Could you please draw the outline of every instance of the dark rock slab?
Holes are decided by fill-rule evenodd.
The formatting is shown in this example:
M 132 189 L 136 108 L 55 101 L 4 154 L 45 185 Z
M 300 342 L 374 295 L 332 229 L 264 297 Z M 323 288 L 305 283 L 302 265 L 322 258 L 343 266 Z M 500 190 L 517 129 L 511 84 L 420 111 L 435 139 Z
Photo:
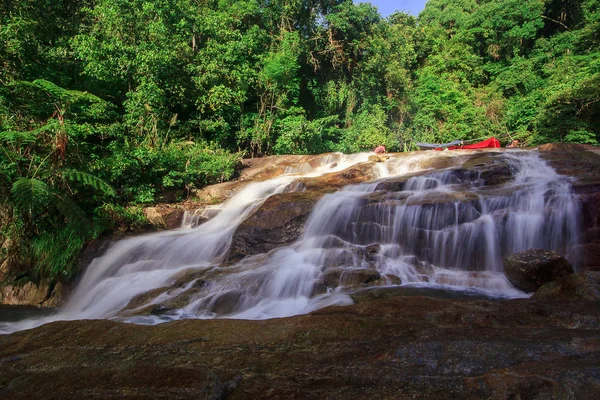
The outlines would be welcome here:
M 554 281 L 541 286 L 534 294 L 532 298 L 536 299 L 557 300 L 585 300 L 600 301 L 600 272 L 586 272 L 579 274 L 571 274 L 558 279 Z
M 600 241 L 595 241 L 595 242 L 583 244 L 575 246 L 570 253 L 570 257 L 577 261 L 577 265 L 581 270 L 600 271 Z
M 554 251 L 538 249 L 533 249 L 517 253 L 505 258 L 504 263 L 505 274 L 511 283 L 519 289 L 528 292 L 532 292 L 538 289 L 542 285 L 574 272 L 568 261 Z
M 343 399 L 449 399 L 551 399 L 558 398 L 591 399 L 600 398 L 600 309 L 597 302 L 582 301 L 568 302 L 529 300 L 494 301 L 480 300 L 445 300 L 410 296 L 368 301 L 351 306 L 326 308 L 308 315 L 263 321 L 223 320 L 187 320 L 152 326 L 137 326 L 102 320 L 58 322 L 34 329 L 0 337 L 0 399 L 48 398 L 53 399 L 107 398 L 188 399 Z
M 576 178 L 575 186 L 580 187 L 595 186 L 600 184 L 600 152 L 597 147 L 588 145 L 556 143 L 539 146 L 540 156 L 547 161 L 559 174 L 564 175 L 571 176 Z
M 278 247 L 293 243 L 301 234 L 308 216 L 322 194 L 314 192 L 291 192 L 272 195 L 251 215 L 239 226 L 234 234 L 230 250 L 229 260 L 233 261 L 238 260 L 250 255 L 265 253 Z

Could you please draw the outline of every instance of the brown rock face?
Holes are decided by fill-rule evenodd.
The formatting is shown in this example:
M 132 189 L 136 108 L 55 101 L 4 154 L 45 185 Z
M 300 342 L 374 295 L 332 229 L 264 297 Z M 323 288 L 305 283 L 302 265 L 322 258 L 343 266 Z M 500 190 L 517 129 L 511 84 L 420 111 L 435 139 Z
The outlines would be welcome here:
M 532 292 L 538 289 L 542 285 L 567 275 L 573 274 L 573 270 L 567 260 L 553 251 L 537 249 L 533 249 L 514 254 L 504 259 L 504 264 L 505 274 L 511 283 L 519 289 L 528 292 Z
M 470 300 L 441 300 L 413 296 L 387 298 L 344 307 L 331 307 L 305 316 L 261 321 L 227 320 L 188 320 L 153 326 L 137 326 L 102 320 L 59 322 L 6 336 L 0 336 L 0 399 L 78 399 L 82 398 L 193 399 L 432 399 L 600 399 L 600 326 L 600 309 L 597 302 L 548 302 L 532 300 L 494 301 Z
M 294 192 L 277 194 L 270 197 L 250 216 L 239 226 L 234 235 L 230 250 L 229 260 L 238 260 L 250 255 L 265 253 L 278 247 L 295 242 L 301 234 L 304 224 L 321 194 L 313 193 Z
M 600 272 L 590 272 L 579 274 L 571 274 L 558 279 L 554 281 L 541 286 L 533 295 L 533 299 L 556 300 L 585 300 L 600 301 Z
M 159 206 L 155 207 L 148 207 L 144 209 L 144 213 L 149 222 L 157 229 L 172 229 L 180 227 L 184 212 L 186 211 L 181 208 L 165 206 Z
M 46 283 L 37 285 L 31 282 L 21 285 L 8 285 L 0 288 L 0 304 L 9 305 L 32 305 L 38 307 L 54 308 L 59 306 L 62 302 L 65 293 L 65 289 L 63 285 L 59 283 L 52 287 Z
M 582 186 L 597 185 L 600 181 L 600 154 L 597 147 L 586 145 L 556 143 L 543 145 L 539 147 L 541 157 L 548 161 L 549 163 L 559 174 L 571 176 L 578 178 L 574 186 Z
M 265 253 L 281 246 L 293 243 L 301 234 L 307 219 L 317 201 L 324 195 L 347 185 L 360 183 L 374 178 L 371 166 L 367 163 L 362 163 L 342 171 L 328 174 L 317 178 L 303 178 L 292 183 L 289 187 L 289 191 L 271 196 L 240 225 L 234 234 L 230 251 L 229 261 L 239 260 L 250 255 Z
M 340 158 L 340 154 L 323 154 L 321 155 L 307 155 L 303 156 L 297 155 L 273 156 L 258 158 L 246 159 L 242 160 L 242 169 L 239 177 L 237 180 L 209 186 L 202 189 L 193 191 L 194 195 L 203 202 L 212 203 L 218 203 L 226 201 L 236 194 L 250 181 L 258 182 L 267 180 L 289 172 L 303 172 L 329 163 L 333 163 Z

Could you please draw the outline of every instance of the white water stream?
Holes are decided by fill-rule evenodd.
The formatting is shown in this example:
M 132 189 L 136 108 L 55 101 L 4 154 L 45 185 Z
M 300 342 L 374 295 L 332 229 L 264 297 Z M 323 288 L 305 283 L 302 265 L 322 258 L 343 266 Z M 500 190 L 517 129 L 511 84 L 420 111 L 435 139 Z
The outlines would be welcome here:
M 339 154 L 323 158 L 321 167 L 300 174 L 294 171 L 274 179 L 249 184 L 222 206 L 215 217 L 197 227 L 193 219 L 186 219 L 181 229 L 121 240 L 89 265 L 68 302 L 57 314 L 39 319 L 0 325 L 0 333 L 9 333 L 57 320 L 112 318 L 139 323 L 157 323 L 175 319 L 224 317 L 229 318 L 260 319 L 302 314 L 330 305 L 344 305 L 353 303 L 343 287 L 359 273 L 378 271 L 379 285 L 392 284 L 451 287 L 458 290 L 475 290 L 499 297 L 522 297 L 527 295 L 512 287 L 502 273 L 502 256 L 530 248 L 548 248 L 566 254 L 578 232 L 579 208 L 573 198 L 569 179 L 558 175 L 534 152 L 519 151 L 498 153 L 497 157 L 509 167 L 513 175 L 508 183 L 495 187 L 482 186 L 480 176 L 460 168 L 467 152 L 424 152 L 395 157 L 374 167 L 377 180 L 369 183 L 348 186 L 321 199 L 309 217 L 302 236 L 293 244 L 265 254 L 249 257 L 233 265 L 224 264 L 236 227 L 271 195 L 288 190 L 296 179 L 339 171 L 357 163 L 367 161 L 369 154 L 346 156 Z M 447 157 L 453 168 L 422 174 L 431 158 Z M 395 191 L 381 190 L 391 178 L 402 183 Z M 323 285 L 331 277 L 337 277 L 337 285 Z M 153 312 L 138 312 L 153 307 Z

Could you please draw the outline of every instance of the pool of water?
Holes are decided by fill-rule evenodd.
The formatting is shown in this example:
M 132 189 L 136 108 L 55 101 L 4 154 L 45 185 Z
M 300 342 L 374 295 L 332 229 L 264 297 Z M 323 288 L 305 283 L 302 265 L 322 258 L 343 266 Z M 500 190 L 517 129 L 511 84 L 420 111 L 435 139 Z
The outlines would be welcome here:
M 57 310 L 50 308 L 40 308 L 32 306 L 16 306 L 0 305 L 0 322 L 16 322 L 32 318 L 39 317 L 47 316 L 51 314 Z

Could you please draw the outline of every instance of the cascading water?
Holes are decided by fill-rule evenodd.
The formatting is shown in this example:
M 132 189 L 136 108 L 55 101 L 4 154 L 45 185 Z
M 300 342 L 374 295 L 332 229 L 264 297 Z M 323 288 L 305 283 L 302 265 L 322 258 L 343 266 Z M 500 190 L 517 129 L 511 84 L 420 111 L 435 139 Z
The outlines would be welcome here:
M 418 152 L 407 157 L 393 158 L 382 164 L 375 164 L 375 181 L 346 187 L 321 199 L 308 218 L 302 235 L 295 243 L 264 254 L 248 257 L 232 265 L 225 263 L 232 237 L 240 223 L 259 207 L 270 195 L 288 190 L 299 177 L 316 176 L 344 169 L 356 163 L 366 161 L 368 154 L 324 159 L 321 167 L 302 175 L 295 171 L 271 180 L 249 184 L 222 207 L 215 217 L 200 225 L 193 218 L 185 219 L 182 229 L 121 240 L 90 264 L 70 300 L 59 313 L 51 317 L 0 326 L 0 332 L 10 332 L 33 327 L 53 320 L 95 318 L 116 318 L 137 323 L 156 323 L 175 319 L 222 317 L 256 319 L 280 317 L 304 313 L 333 304 L 348 304 L 352 302 L 345 287 L 373 280 L 378 285 L 404 284 L 454 287 L 458 289 L 476 289 L 495 296 L 517 297 L 526 295 L 512 287 L 502 273 L 502 256 L 530 248 L 556 249 L 565 255 L 578 232 L 579 206 L 573 198 L 569 179 L 558 175 L 534 152 L 494 152 L 506 180 L 500 185 L 489 184 L 499 174 L 463 167 L 468 152 Z M 429 173 L 422 165 L 434 158 L 445 159 L 451 167 Z

